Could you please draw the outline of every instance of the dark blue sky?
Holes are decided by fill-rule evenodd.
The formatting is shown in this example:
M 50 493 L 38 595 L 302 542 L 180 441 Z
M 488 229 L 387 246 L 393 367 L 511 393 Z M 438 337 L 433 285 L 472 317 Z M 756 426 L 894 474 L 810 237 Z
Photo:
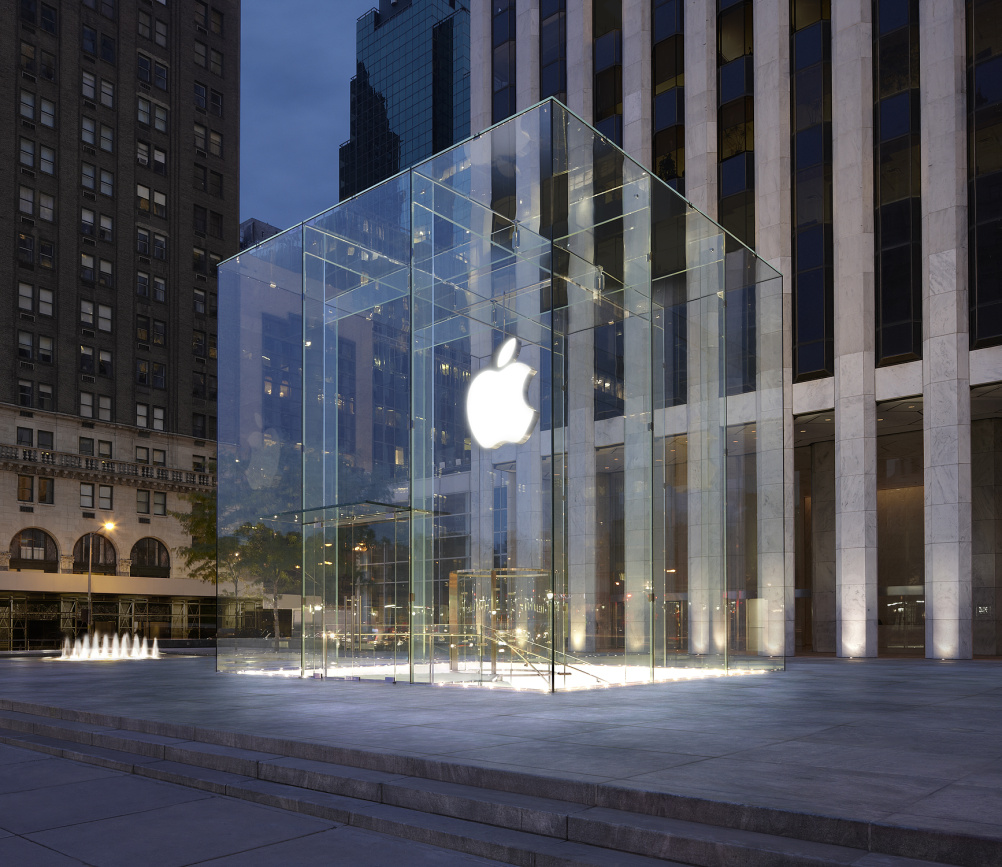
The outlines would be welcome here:
M 377 0 L 242 0 L 241 129 L 241 220 L 254 217 L 284 229 L 338 203 L 338 146 L 349 137 L 349 83 L 355 68 L 355 21 L 362 14 L 377 4 Z

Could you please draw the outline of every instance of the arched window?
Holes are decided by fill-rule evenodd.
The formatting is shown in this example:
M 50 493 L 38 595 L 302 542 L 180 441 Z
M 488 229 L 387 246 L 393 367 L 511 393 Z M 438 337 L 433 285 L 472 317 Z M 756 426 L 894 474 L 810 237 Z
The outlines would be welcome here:
M 93 556 L 90 566 L 91 571 L 96 574 L 113 575 L 117 573 L 117 555 L 113 543 L 101 534 L 94 533 L 83 536 L 75 543 L 73 554 L 74 561 L 73 572 L 78 573 L 84 573 L 88 572 L 91 539 L 93 539 Z
M 31 569 L 48 572 L 58 572 L 59 562 L 58 550 L 55 542 L 51 536 L 43 530 L 35 528 L 30 528 L 21 531 L 13 537 L 10 546 L 11 559 L 10 564 L 10 570 Z
M 145 537 L 137 542 L 133 547 L 131 553 L 131 577 L 170 577 L 170 559 L 168 549 L 157 539 L 150 537 Z

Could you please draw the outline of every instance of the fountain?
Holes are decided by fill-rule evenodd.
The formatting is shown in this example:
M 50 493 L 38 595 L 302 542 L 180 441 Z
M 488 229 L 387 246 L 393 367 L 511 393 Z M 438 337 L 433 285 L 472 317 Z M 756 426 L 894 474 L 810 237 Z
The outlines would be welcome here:
M 95 660 L 150 659 L 161 659 L 157 638 L 153 639 L 152 648 L 146 639 L 132 638 L 128 633 L 120 638 L 117 634 L 111 638 L 106 634 L 100 638 L 88 635 L 73 640 L 72 647 L 68 636 L 64 642 L 60 659 L 74 661 Z

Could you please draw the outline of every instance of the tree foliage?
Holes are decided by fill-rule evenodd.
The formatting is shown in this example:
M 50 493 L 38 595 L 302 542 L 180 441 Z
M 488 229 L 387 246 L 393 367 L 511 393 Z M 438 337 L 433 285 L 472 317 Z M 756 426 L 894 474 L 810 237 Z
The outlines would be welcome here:
M 191 578 L 213 583 L 217 581 L 217 542 L 216 519 L 217 498 L 215 488 L 209 493 L 199 491 L 182 494 L 180 498 L 190 504 L 190 510 L 185 512 L 170 512 L 171 517 L 175 518 L 181 525 L 184 531 L 191 539 L 191 544 L 180 548 L 178 553 Z

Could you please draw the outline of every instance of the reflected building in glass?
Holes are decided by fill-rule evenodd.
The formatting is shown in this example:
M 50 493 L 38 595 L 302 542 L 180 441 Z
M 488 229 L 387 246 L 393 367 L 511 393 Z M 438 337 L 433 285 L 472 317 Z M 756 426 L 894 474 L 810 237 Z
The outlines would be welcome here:
M 782 273 L 787 296 L 786 431 L 791 450 L 787 534 L 794 627 L 786 651 L 856 657 L 908 655 L 947 658 L 1002 655 L 1002 438 L 1002 0 L 577 0 L 500 0 L 470 7 L 473 56 L 493 58 L 471 70 L 471 127 L 480 130 L 553 94 L 731 233 L 725 260 L 745 243 Z M 753 384 L 758 294 L 750 288 L 727 303 L 727 393 L 742 393 Z M 619 389 L 627 353 L 623 336 L 613 328 L 595 333 L 596 424 L 621 413 Z M 683 407 L 686 357 L 678 296 L 663 295 L 665 353 L 677 378 L 666 400 Z M 595 262 L 611 266 L 598 232 Z M 747 538 L 737 518 L 727 526 L 733 540 Z
M 339 148 L 339 197 L 342 201 L 470 135 L 469 100 L 470 48 L 468 0 L 380 0 L 378 6 L 359 17 L 356 27 L 357 74 L 351 81 L 350 118 L 350 138 Z
M 561 690 L 782 667 L 793 624 L 784 535 L 788 453 L 784 430 L 782 277 L 665 183 L 560 104 L 549 99 L 222 264 L 219 537 L 220 585 L 246 598 L 262 597 L 270 634 L 234 633 L 218 642 L 219 669 L 383 680 Z M 727 314 L 734 298 L 755 310 L 750 322 Z

